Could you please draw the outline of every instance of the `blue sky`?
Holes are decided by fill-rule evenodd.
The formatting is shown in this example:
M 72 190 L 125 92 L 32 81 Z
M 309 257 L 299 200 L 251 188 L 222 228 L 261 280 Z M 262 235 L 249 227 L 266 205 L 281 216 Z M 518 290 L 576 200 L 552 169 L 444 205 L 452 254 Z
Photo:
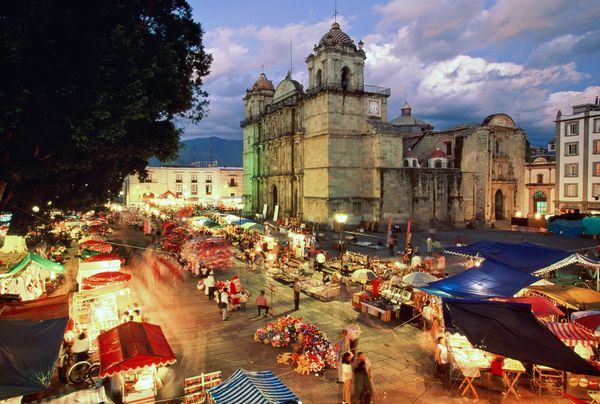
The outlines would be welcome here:
M 405 97 L 413 108 L 413 114 L 432 123 L 437 130 L 467 122 L 480 122 L 490 113 L 507 112 L 525 129 L 532 144 L 543 144 L 555 134 L 553 120 L 558 109 L 570 114 L 570 105 L 593 101 L 600 91 L 600 0 L 393 0 L 387 1 L 337 0 L 338 20 L 342 29 L 356 41 L 363 40 L 366 52 L 365 83 L 392 88 L 388 119 L 398 116 Z M 195 18 L 205 29 L 205 45 L 214 58 L 211 74 L 205 80 L 211 103 L 209 116 L 198 124 L 185 126 L 184 139 L 213 136 L 235 139 L 242 138 L 238 122 L 243 119 L 243 95 L 257 78 L 263 65 L 268 78 L 277 84 L 290 68 L 289 40 L 293 41 L 293 77 L 306 85 L 305 58 L 333 22 L 334 1 L 290 0 L 190 0 Z

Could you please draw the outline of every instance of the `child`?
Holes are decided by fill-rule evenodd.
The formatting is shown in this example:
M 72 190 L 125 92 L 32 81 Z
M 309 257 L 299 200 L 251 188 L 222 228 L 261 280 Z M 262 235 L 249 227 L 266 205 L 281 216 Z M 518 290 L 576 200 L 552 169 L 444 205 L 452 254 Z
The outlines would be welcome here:
M 247 290 L 243 290 L 240 297 L 240 304 L 241 312 L 246 313 L 246 304 L 250 296 L 250 294 Z

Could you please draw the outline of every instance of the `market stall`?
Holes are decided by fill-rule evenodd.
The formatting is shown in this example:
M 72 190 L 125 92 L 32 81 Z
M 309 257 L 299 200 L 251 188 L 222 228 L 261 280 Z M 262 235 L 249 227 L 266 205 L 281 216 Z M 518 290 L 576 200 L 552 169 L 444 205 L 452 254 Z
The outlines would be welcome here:
M 219 385 L 208 389 L 209 398 L 207 402 L 216 404 L 237 403 L 269 404 L 282 403 L 301 403 L 299 398 L 281 382 L 281 380 L 270 371 L 253 372 L 242 369 L 237 369 L 232 376 Z
M 22 300 L 31 300 L 36 299 L 56 289 L 57 283 L 61 280 L 64 273 L 64 268 L 62 265 L 30 252 L 23 254 L 12 254 L 4 255 L 2 264 L 0 264 L 0 294 L 8 294 L 19 295 Z
M 524 292 L 525 295 L 535 295 L 545 297 L 556 304 L 564 307 L 570 310 L 600 310 L 600 293 L 589 289 L 563 285 L 547 285 L 545 286 L 529 286 Z
M 455 368 L 462 373 L 463 380 L 459 388 L 462 397 L 470 393 L 477 399 L 478 397 L 477 389 L 473 379 L 480 377 L 483 372 L 489 372 L 491 369 L 491 364 L 494 359 L 495 355 L 474 347 L 465 336 L 457 333 L 447 335 L 448 347 Z M 508 358 L 503 358 L 502 363 L 503 379 L 505 387 L 504 396 L 507 397 L 512 393 L 518 400 L 520 396 L 517 391 L 518 382 L 521 375 L 525 373 L 525 368 L 522 363 L 516 360 Z
M 154 403 L 157 390 L 163 386 L 159 376 L 159 368 L 176 363 L 176 358 L 160 326 L 146 323 L 127 322 L 102 333 L 98 337 L 98 343 L 100 358 L 100 378 L 111 377 L 114 384 L 120 387 L 123 403 Z
M 575 323 L 565 323 L 546 321 L 541 322 L 558 338 L 567 346 L 574 347 L 579 344 L 586 346 L 598 346 L 598 338 L 584 328 Z
M 70 316 L 73 320 L 76 331 L 86 331 L 91 342 L 96 340 L 94 339 L 102 332 L 118 325 L 121 321 L 120 315 L 126 310 L 131 310 L 133 306 L 131 302 L 130 294 L 130 290 L 121 283 L 117 283 L 109 286 L 96 287 L 96 288 L 73 293 L 71 301 L 70 312 Z M 90 352 L 94 352 L 98 349 L 93 342 L 90 348 Z
M 455 329 L 465 336 L 474 347 L 482 348 L 489 352 L 528 363 L 543 365 L 554 369 L 596 376 L 600 376 L 600 371 L 582 358 L 568 347 L 540 322 L 536 318 L 531 311 L 530 305 L 508 302 L 479 301 L 444 299 L 444 304 L 449 314 L 444 317 L 447 329 Z

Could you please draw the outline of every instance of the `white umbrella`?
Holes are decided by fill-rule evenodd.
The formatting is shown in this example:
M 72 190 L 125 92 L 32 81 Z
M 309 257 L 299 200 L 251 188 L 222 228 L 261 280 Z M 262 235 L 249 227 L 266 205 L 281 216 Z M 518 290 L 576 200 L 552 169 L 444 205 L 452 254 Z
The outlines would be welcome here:
M 425 286 L 430 283 L 436 281 L 437 279 L 436 277 L 430 274 L 422 272 L 414 272 L 404 276 L 402 279 L 402 282 L 408 285 L 418 287 Z
M 372 280 L 377 278 L 377 276 L 373 271 L 366 269 L 361 269 L 354 271 L 351 276 L 351 280 L 354 282 L 362 283 L 364 284 Z
M 402 282 L 402 277 L 398 275 L 393 275 L 390 281 L 392 285 L 400 285 Z

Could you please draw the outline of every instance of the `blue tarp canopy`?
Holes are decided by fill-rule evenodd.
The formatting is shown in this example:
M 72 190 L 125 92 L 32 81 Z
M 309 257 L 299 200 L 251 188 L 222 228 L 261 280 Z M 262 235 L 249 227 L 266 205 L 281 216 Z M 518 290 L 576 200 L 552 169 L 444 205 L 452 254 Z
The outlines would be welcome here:
M 599 376 L 600 372 L 568 347 L 547 328 L 538 321 L 531 311 L 531 306 L 526 304 L 507 302 L 476 301 L 443 299 L 445 309 L 450 311 L 453 324 L 469 341 L 473 346 L 486 351 L 524 362 L 548 366 L 552 368 L 582 374 Z
M 0 400 L 37 392 L 49 387 L 54 366 L 60 349 L 68 318 L 56 318 L 45 320 L 0 320 Z
M 491 259 L 522 272 L 528 273 L 543 272 L 559 268 L 570 264 L 577 261 L 573 253 L 566 251 L 548 248 L 529 243 L 523 243 L 515 244 L 490 241 L 481 241 L 462 247 L 447 247 L 444 252 L 469 257 L 475 257 L 478 255 L 486 259 Z
M 522 289 L 536 282 L 539 278 L 523 272 L 514 269 L 490 259 L 486 259 L 479 267 L 475 267 L 438 281 L 430 283 L 425 287 L 417 288 L 430 294 L 443 297 L 448 297 L 466 299 L 483 299 L 493 297 L 511 297 Z
M 263 404 L 286 403 L 300 403 L 299 398 L 284 385 L 279 378 L 270 371 L 251 372 L 243 369 L 237 369 L 230 378 L 219 385 L 208 389 L 208 393 L 216 404 L 231 404 L 244 403 Z

